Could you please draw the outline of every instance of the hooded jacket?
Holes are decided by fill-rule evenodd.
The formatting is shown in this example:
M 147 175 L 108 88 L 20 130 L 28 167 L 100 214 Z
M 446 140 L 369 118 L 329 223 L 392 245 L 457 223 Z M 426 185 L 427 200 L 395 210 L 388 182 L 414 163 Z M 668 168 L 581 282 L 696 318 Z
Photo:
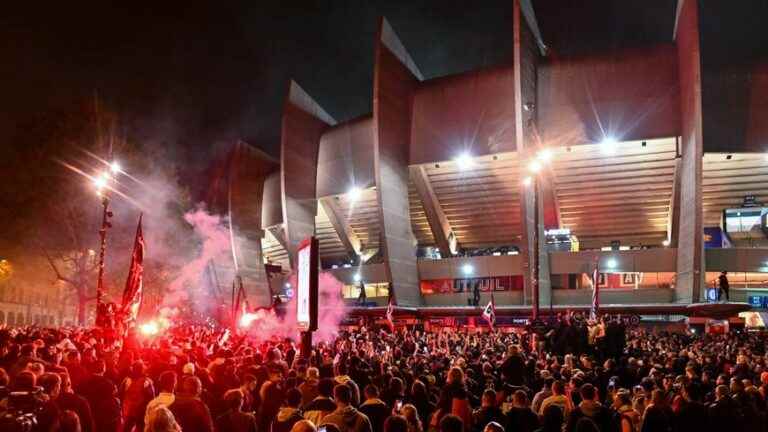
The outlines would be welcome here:
M 367 400 L 361 404 L 359 411 L 367 416 L 372 425 L 373 432 L 382 432 L 384 422 L 389 415 L 391 411 L 385 402 L 377 398 Z
M 333 412 L 325 417 L 320 424 L 321 425 L 330 423 L 335 425 L 339 428 L 340 432 L 372 432 L 372 427 L 369 418 L 351 406 L 345 406 L 337 409 Z

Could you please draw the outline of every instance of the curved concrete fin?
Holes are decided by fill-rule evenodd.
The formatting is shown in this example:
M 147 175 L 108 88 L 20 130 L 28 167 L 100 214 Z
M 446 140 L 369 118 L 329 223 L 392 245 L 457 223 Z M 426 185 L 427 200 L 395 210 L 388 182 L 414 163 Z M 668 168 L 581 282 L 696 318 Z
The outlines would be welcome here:
M 327 124 L 333 126 L 338 122 L 331 116 L 310 96 L 292 79 L 290 83 L 288 95 L 288 101 L 299 108 L 321 120 Z
M 419 81 L 423 81 L 424 79 L 422 74 L 399 38 L 389 23 L 386 18 L 382 18 L 381 30 L 380 35 L 381 41 L 409 70 Z

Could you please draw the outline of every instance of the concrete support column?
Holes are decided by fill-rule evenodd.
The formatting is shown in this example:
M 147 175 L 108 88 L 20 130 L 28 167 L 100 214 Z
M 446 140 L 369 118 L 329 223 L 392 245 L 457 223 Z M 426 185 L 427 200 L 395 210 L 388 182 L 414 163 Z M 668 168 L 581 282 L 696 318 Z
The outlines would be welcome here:
M 537 139 L 537 66 L 539 53 L 536 39 L 527 22 L 523 17 L 519 0 L 515 0 L 513 13 L 514 45 L 515 125 L 517 151 L 520 156 L 520 179 L 528 175 L 527 166 L 540 144 Z M 524 262 L 524 298 L 526 304 L 533 304 L 533 282 L 534 266 L 538 261 L 539 308 L 543 310 L 548 307 L 551 300 L 551 286 L 549 256 L 544 247 L 544 235 L 545 201 L 547 194 L 542 193 L 542 189 L 549 191 L 549 179 L 541 178 L 529 187 L 521 185 L 521 206 L 522 218 L 521 252 Z M 538 253 L 535 260 L 531 256 L 535 247 L 534 240 L 534 231 L 538 235 Z M 546 176 L 547 172 L 541 172 L 539 176 Z
M 675 301 L 679 303 L 695 303 L 701 300 L 704 276 L 702 185 L 703 150 L 702 131 L 701 78 L 700 45 L 698 15 L 698 2 L 694 0 L 681 0 L 676 30 L 681 98 L 681 135 L 680 146 L 682 158 L 679 167 L 679 210 L 677 261 L 677 276 L 675 288 Z
M 422 304 L 416 258 L 416 240 L 413 234 L 410 221 L 408 188 L 413 94 L 421 78 L 421 74 L 386 20 L 382 18 L 376 43 L 373 98 L 374 126 L 375 181 L 379 203 L 381 227 L 381 242 L 380 249 L 386 265 L 386 274 L 398 305 L 418 305 Z
M 292 269 L 296 267 L 296 255 L 299 242 L 315 234 L 315 218 L 317 213 L 316 185 L 318 156 L 320 139 L 324 130 L 336 122 L 292 80 L 283 111 L 281 134 L 281 179 L 282 207 L 286 246 Z

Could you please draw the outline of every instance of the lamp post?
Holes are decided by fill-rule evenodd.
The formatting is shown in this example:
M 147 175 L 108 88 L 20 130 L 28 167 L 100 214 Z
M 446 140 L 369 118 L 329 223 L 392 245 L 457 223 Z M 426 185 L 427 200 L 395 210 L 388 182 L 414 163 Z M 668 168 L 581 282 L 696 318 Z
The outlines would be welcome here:
M 103 279 L 104 275 L 107 231 L 112 225 L 110 221 L 114 213 L 109 209 L 110 200 L 109 195 L 109 182 L 113 180 L 120 171 L 119 165 L 114 161 L 109 164 L 109 170 L 98 175 L 94 180 L 97 195 L 101 198 L 102 212 L 102 219 L 99 231 L 100 245 L 97 281 L 96 304 L 96 318 L 98 324 L 102 308 L 104 293 L 104 283 Z
M 532 188 L 533 196 L 533 210 L 534 228 L 531 241 L 533 251 L 529 256 L 529 261 L 531 265 L 532 308 L 532 320 L 536 320 L 539 318 L 540 278 L 539 257 L 540 249 L 539 200 L 540 188 L 539 175 L 545 164 L 549 163 L 552 157 L 551 150 L 544 148 L 539 151 L 534 158 L 529 161 L 528 168 L 531 174 L 523 180 L 524 185 Z

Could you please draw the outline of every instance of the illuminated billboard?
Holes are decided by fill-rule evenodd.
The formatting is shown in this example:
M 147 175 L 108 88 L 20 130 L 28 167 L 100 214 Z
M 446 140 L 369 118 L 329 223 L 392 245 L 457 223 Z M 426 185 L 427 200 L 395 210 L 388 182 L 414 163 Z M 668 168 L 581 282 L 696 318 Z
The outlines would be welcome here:
M 318 273 L 318 243 L 314 236 L 300 243 L 297 253 L 297 262 L 298 280 L 296 292 L 297 310 L 297 325 L 300 331 L 312 331 L 317 329 Z

